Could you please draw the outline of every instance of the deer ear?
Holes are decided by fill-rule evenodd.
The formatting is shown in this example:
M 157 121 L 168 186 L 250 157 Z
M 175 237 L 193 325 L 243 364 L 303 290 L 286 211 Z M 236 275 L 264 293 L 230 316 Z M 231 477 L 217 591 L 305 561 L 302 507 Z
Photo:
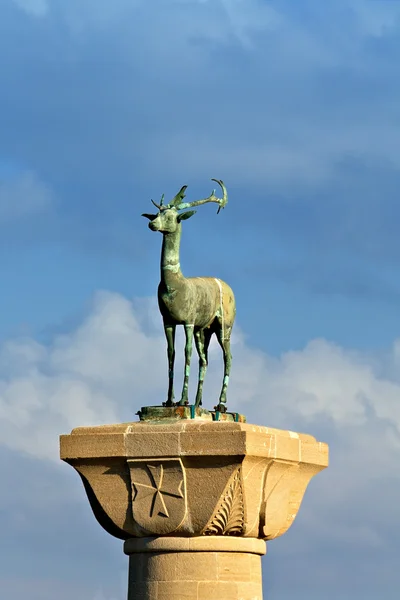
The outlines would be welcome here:
M 153 220 L 158 216 L 154 214 L 149 214 L 145 213 L 140 216 L 142 216 L 150 220 L 151 221 Z
M 178 215 L 178 222 L 188 219 L 196 213 L 198 211 L 188 211 Z

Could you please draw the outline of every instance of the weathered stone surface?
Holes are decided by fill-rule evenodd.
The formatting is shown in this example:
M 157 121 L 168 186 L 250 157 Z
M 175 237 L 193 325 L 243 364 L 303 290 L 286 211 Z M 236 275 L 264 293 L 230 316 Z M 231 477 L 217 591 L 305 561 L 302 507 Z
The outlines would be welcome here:
M 194 419 L 165 424 L 142 422 L 74 429 L 70 435 L 61 436 L 61 458 L 71 464 L 81 475 L 94 513 L 101 525 L 111 534 L 122 539 L 173 534 L 177 536 L 238 536 L 248 538 L 272 539 L 281 535 L 289 528 L 297 514 L 306 488 L 311 478 L 328 465 L 328 447 L 311 436 L 297 433 L 241 423 L 203 421 Z
M 125 553 L 130 556 L 129 582 L 128 599 L 140 598 L 144 600 L 176 600 L 182 598 L 196 600 L 204 599 L 249 600 L 262 600 L 261 557 L 266 553 L 266 544 L 262 540 L 251 538 L 214 536 L 190 538 L 167 537 L 157 538 L 133 538 L 125 542 Z

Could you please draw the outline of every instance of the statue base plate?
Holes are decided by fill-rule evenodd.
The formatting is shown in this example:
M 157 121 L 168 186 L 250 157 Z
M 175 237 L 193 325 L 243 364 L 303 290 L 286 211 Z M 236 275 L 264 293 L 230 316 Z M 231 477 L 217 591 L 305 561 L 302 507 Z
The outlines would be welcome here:
M 228 412 L 212 411 L 191 405 L 176 405 L 171 407 L 163 406 L 147 406 L 140 409 L 137 414 L 139 417 L 140 421 L 153 422 L 158 422 L 162 423 L 190 419 L 208 421 L 238 422 L 242 423 L 246 423 L 246 417 L 238 413 Z

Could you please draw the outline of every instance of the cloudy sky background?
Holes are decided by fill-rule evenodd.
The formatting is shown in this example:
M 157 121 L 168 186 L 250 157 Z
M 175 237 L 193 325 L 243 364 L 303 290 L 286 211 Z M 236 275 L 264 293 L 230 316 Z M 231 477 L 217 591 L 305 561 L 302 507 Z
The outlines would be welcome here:
M 226 180 L 230 204 L 217 218 L 214 205 L 202 207 L 184 226 L 181 261 L 185 275 L 217 275 L 228 281 L 236 292 L 238 311 L 229 402 L 252 422 L 311 433 L 331 446 L 331 466 L 312 481 L 295 524 L 283 538 L 271 542 L 264 564 L 265 595 L 272 600 L 312 600 L 397 599 L 399 587 L 400 331 L 400 201 L 400 2 L 396 0 L 259 0 L 0 0 L 0 273 L 0 477 L 0 591 L 6 600 L 122 600 L 126 595 L 127 561 L 118 542 L 96 524 L 76 473 L 58 460 L 58 435 L 80 425 L 132 420 L 140 405 L 162 402 L 166 388 L 165 345 L 155 299 L 161 237 L 150 232 L 141 216 L 163 192 L 170 198 L 187 182 L 189 200 L 206 196 L 212 191 L 211 176 Z M 219 387 L 221 356 L 214 344 L 206 391 L 211 405 Z

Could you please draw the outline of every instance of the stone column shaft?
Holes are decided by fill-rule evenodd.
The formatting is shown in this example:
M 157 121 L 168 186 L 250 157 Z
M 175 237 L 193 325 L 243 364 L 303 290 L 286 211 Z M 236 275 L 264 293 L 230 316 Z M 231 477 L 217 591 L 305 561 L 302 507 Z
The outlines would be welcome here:
M 165 538 L 133 538 L 125 542 L 124 550 L 129 556 L 129 587 L 128 600 L 231 600 L 237 598 L 244 600 L 262 600 L 262 586 L 261 557 L 266 551 L 266 545 L 264 541 L 252 538 L 234 538 L 215 536 L 208 537 L 184 538 L 175 537 Z

